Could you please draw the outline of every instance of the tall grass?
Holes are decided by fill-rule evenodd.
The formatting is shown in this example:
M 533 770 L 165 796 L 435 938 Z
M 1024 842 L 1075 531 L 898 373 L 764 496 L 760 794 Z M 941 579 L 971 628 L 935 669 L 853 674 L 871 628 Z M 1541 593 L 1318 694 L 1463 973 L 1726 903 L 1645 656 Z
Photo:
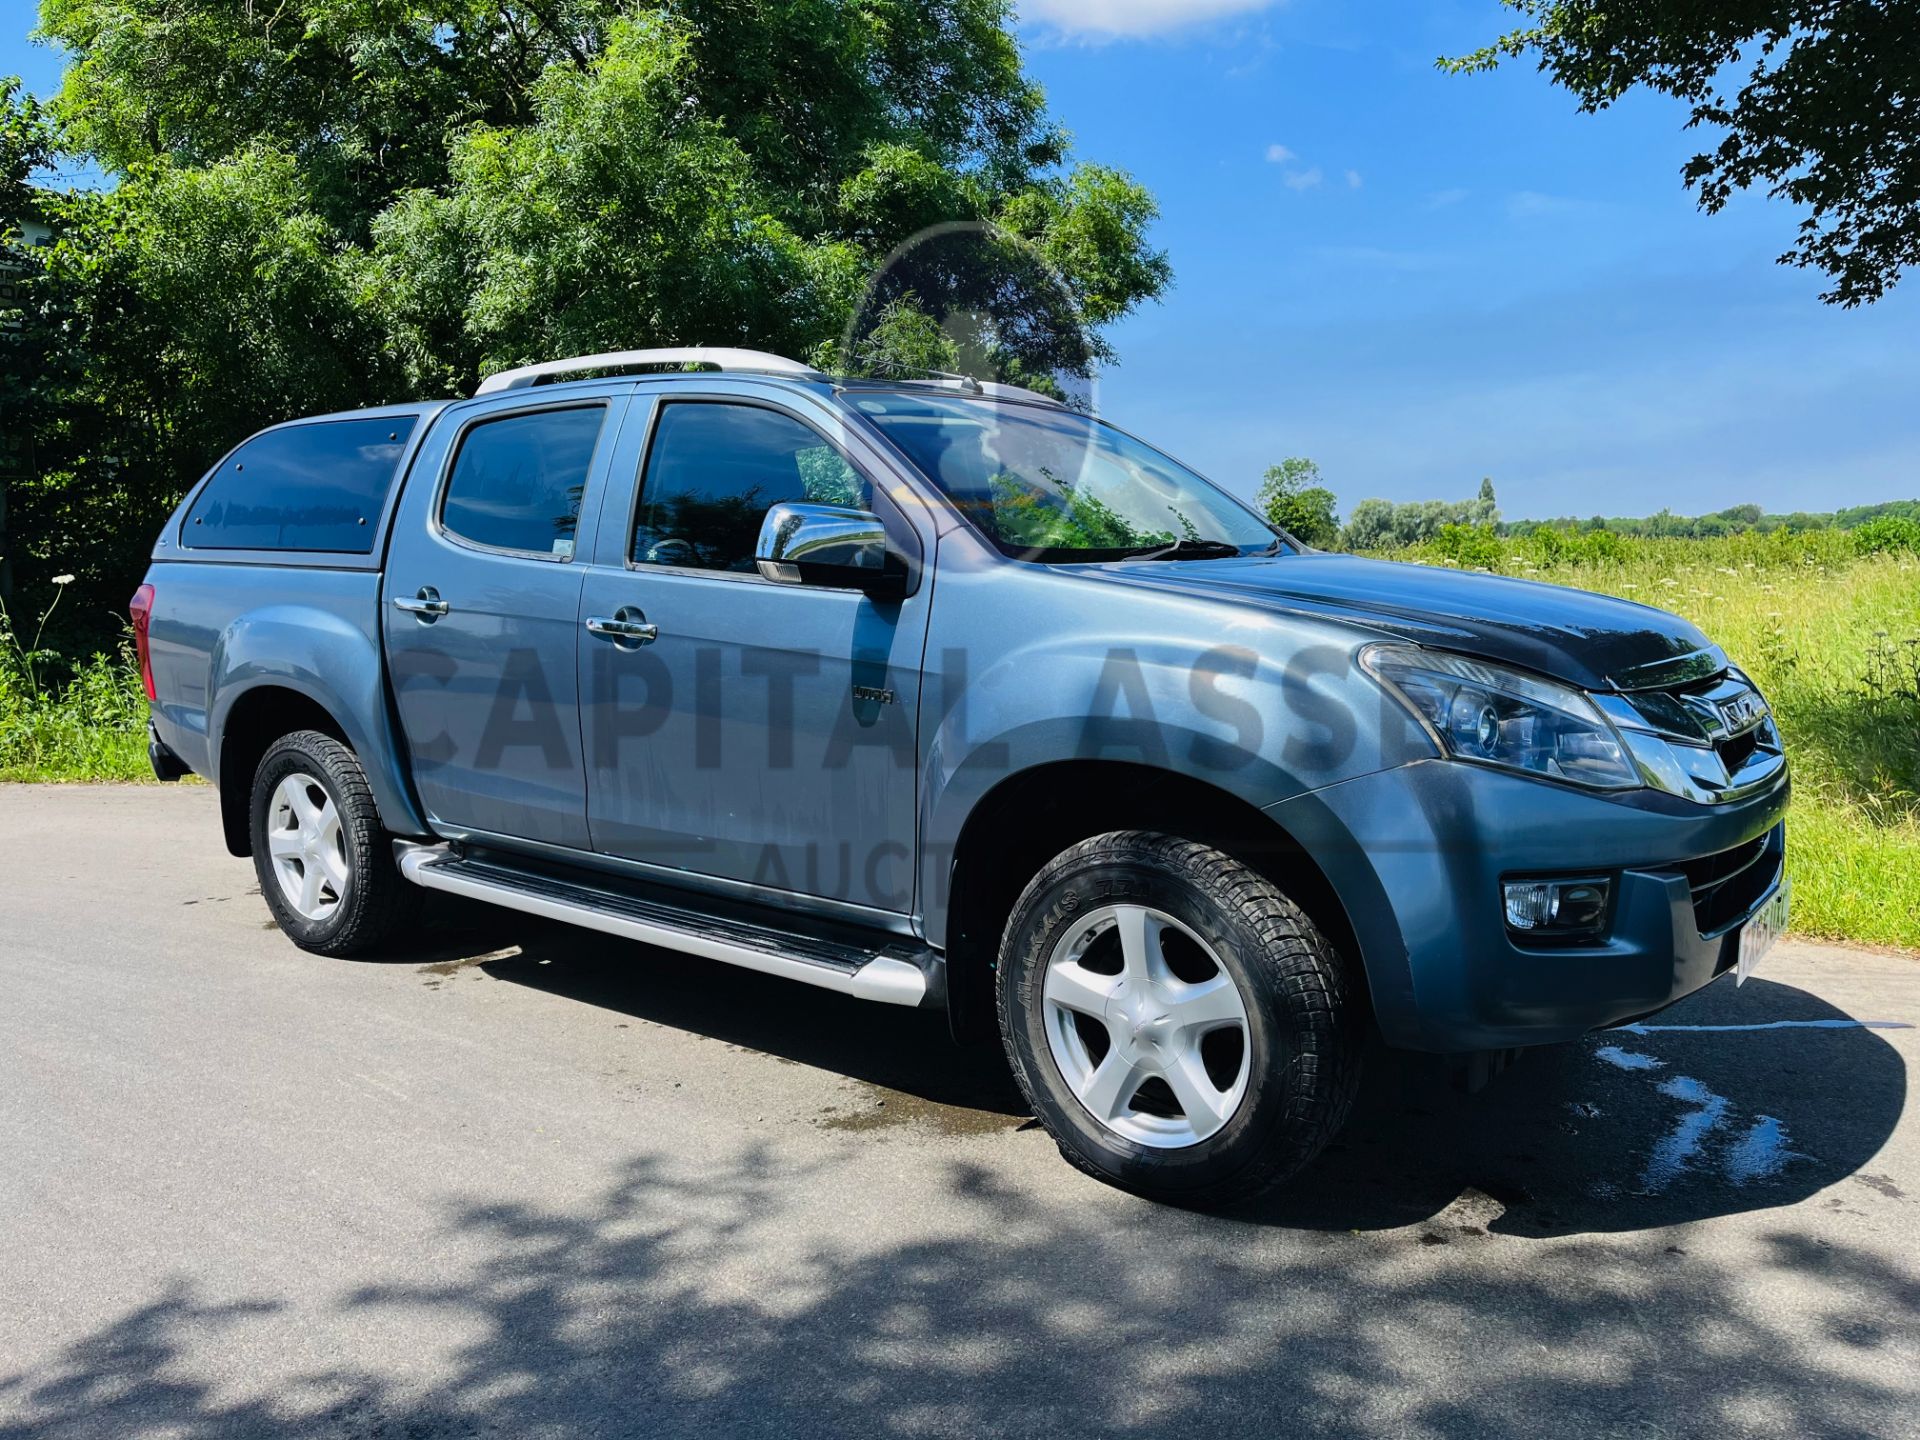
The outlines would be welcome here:
M 98 653 L 75 663 L 40 645 L 47 615 L 40 615 L 30 638 L 19 637 L 5 608 L 0 606 L 0 781 L 152 780 L 145 742 L 147 703 L 129 646 L 123 643 L 114 654 Z
M 1447 537 L 1396 557 L 1480 568 L 1607 593 L 1679 613 L 1698 625 L 1761 685 L 1773 705 L 1793 763 L 1796 792 L 1789 825 L 1796 931 L 1813 936 L 1920 949 L 1920 558 L 1905 548 L 1867 554 L 1846 531 L 1738 535 L 1714 540 L 1628 540 L 1559 535 L 1499 538 L 1475 532 Z

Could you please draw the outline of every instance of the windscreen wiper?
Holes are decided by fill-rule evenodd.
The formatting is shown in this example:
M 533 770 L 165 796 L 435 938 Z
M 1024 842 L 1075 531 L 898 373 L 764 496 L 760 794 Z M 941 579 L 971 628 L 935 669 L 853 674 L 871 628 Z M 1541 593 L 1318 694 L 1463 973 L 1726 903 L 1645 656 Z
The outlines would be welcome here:
M 1220 540 L 1184 538 L 1169 544 L 1141 551 L 1125 556 L 1125 560 L 1172 560 L 1236 558 L 1243 554 L 1240 546 Z

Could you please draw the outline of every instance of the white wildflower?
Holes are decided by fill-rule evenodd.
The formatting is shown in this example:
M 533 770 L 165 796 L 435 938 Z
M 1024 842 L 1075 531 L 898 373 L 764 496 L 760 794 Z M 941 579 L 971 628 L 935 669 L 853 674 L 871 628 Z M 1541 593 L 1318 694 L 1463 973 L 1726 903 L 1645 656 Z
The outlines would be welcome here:
M 53 577 L 52 583 L 57 586 L 64 586 L 73 583 L 77 577 L 72 574 L 64 574 Z

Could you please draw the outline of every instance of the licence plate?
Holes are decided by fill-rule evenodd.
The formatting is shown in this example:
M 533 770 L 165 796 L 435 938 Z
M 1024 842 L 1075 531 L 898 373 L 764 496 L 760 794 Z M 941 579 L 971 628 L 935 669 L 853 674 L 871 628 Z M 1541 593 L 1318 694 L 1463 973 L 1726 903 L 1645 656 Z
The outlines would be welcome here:
M 1747 922 L 1740 934 L 1735 986 L 1743 985 L 1776 943 L 1787 927 L 1790 905 L 1790 884 L 1783 879 L 1781 886 L 1759 911 Z

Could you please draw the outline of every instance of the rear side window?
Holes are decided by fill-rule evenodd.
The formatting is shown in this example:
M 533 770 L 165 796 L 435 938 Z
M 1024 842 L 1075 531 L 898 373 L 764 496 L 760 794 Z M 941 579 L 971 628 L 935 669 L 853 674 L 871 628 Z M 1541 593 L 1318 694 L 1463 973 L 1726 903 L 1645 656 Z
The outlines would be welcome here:
M 809 501 L 865 510 L 871 507 L 871 490 L 862 476 L 815 431 L 791 417 L 763 407 L 714 402 L 666 404 L 658 422 L 642 484 L 632 555 L 635 562 L 741 572 L 755 571 L 754 551 L 761 524 L 770 506 L 782 502 Z
M 501 550 L 570 558 L 573 552 L 579 514 L 605 407 L 591 406 L 508 416 L 475 424 L 462 439 L 442 503 L 441 522 L 447 532 L 478 545 Z
M 414 415 L 298 424 L 265 432 L 244 443 L 209 480 L 189 512 L 183 542 L 188 548 L 371 553 L 380 517 L 402 453 L 416 422 Z

